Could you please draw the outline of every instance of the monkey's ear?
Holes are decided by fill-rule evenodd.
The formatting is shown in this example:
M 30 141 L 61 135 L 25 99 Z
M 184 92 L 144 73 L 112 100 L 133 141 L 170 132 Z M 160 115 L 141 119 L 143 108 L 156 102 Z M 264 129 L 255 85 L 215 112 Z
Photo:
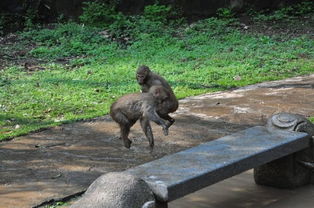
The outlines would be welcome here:
M 161 93 L 161 89 L 160 88 L 156 88 L 154 91 L 153 95 L 156 97 L 158 97 Z

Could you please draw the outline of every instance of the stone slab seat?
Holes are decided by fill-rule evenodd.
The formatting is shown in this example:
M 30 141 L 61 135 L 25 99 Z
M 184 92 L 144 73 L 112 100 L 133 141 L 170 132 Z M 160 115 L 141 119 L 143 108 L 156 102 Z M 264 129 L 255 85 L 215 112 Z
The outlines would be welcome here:
M 266 127 L 256 126 L 216 140 L 205 143 L 200 145 L 159 159 L 125 171 L 143 179 L 149 185 L 158 201 L 162 203 L 166 203 L 193 192 L 210 185 L 245 171 L 309 147 L 310 143 L 310 136 L 305 133 L 277 130 L 268 131 Z

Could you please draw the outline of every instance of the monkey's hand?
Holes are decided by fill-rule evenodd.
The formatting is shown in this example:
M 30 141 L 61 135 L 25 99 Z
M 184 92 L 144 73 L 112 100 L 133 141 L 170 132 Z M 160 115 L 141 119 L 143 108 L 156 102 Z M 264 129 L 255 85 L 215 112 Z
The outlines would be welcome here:
M 163 133 L 166 137 L 168 134 L 168 127 L 166 126 L 164 127 L 163 128 Z
M 166 122 L 168 123 L 166 124 L 167 128 L 171 128 L 169 127 L 172 126 L 175 121 L 176 120 L 172 118 Z

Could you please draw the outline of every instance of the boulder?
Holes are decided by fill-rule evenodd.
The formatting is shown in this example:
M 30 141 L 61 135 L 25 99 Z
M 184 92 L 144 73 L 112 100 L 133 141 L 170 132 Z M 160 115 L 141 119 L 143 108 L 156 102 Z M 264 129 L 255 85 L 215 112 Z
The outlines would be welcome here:
M 122 172 L 111 172 L 103 175 L 96 179 L 89 187 L 81 199 L 71 206 L 70 208 L 154 208 L 154 197 L 149 187 L 143 180 L 126 173 Z

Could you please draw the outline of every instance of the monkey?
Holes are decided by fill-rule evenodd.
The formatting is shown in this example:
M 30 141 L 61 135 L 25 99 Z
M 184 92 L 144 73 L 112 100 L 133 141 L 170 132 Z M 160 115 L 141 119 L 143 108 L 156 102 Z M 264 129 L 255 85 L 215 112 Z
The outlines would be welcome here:
M 119 124 L 120 130 L 120 139 L 122 139 L 125 147 L 129 149 L 131 146 L 132 141 L 128 137 L 131 127 L 135 124 L 137 120 L 140 120 L 140 124 L 143 131 L 145 135 L 149 142 L 149 146 L 151 150 L 153 150 L 154 144 L 154 139 L 151 127 L 149 121 L 152 121 L 161 126 L 163 130 L 163 133 L 166 137 L 168 134 L 168 128 L 165 121 L 156 113 L 157 106 L 164 102 L 168 98 L 169 94 L 167 92 L 164 88 L 160 86 L 156 86 L 151 88 L 149 92 L 143 93 L 138 93 L 128 94 L 121 97 L 115 102 L 111 105 L 110 110 L 110 115 L 115 122 Z
M 159 75 L 151 71 L 149 67 L 144 65 L 138 67 L 136 74 L 136 78 L 138 83 L 141 87 L 142 92 L 148 92 L 150 87 L 154 85 L 161 85 L 167 89 L 172 93 L 173 93 L 171 87 L 165 79 Z
M 171 113 L 175 112 L 178 108 L 178 101 L 171 87 L 165 79 L 159 75 L 151 71 L 148 66 L 142 65 L 137 70 L 136 74 L 136 78 L 138 83 L 141 87 L 141 90 L 143 93 L 148 92 L 151 87 L 155 85 L 160 85 L 164 87 L 167 91 L 169 94 L 168 98 L 162 103 L 158 106 L 157 112 L 160 117 L 168 121 L 168 125 L 167 123 L 168 129 L 175 121 L 175 119 L 169 116 L 169 113 Z

